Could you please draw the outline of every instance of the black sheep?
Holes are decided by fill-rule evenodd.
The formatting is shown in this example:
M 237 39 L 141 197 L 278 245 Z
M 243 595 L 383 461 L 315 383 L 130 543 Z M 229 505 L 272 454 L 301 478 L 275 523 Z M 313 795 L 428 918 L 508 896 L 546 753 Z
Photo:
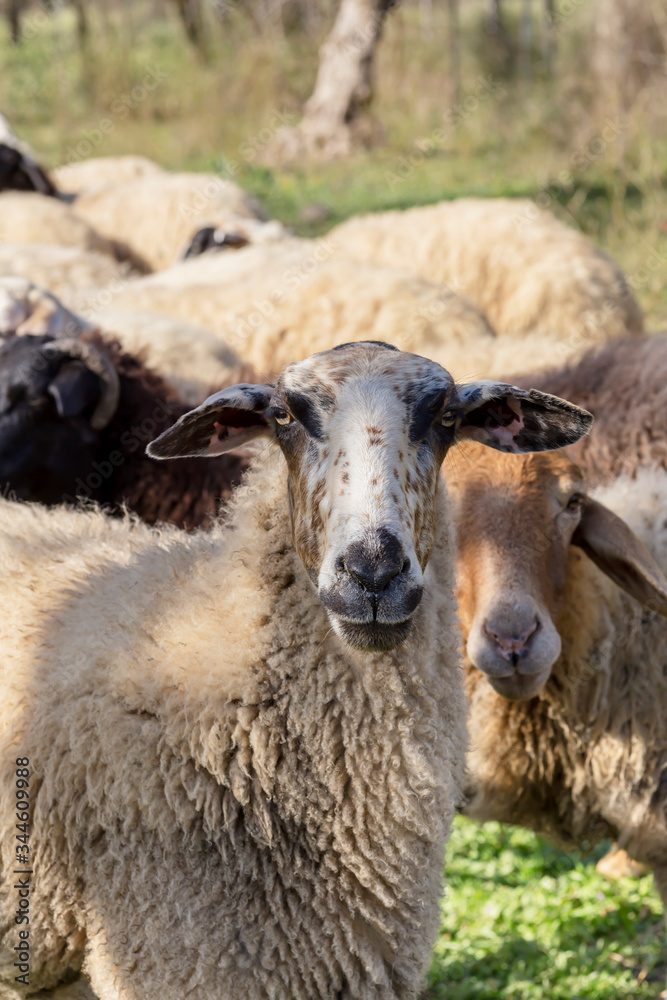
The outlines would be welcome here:
M 149 523 L 168 521 L 188 529 L 207 525 L 215 515 L 221 499 L 227 498 L 243 472 L 245 461 L 237 456 L 225 456 L 215 463 L 190 459 L 175 463 L 157 463 L 144 455 L 145 445 L 190 408 L 165 381 L 138 358 L 123 351 L 117 342 L 105 339 L 98 333 L 88 333 L 75 340 L 33 335 L 9 336 L 0 343 L 0 490 L 4 495 L 51 505 L 90 500 L 106 505 L 113 514 L 127 508 Z

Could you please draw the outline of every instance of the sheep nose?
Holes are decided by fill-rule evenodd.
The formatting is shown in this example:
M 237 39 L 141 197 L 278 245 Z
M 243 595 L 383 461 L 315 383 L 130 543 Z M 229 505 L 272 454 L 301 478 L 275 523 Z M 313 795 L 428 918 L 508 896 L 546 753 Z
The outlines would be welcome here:
M 497 623 L 487 620 L 484 626 L 485 635 L 498 647 L 499 654 L 514 665 L 527 656 L 529 651 L 529 641 L 538 629 L 539 623 L 535 618 L 532 623 L 522 631 L 517 630 L 511 631 Z
M 385 529 L 380 530 L 349 546 L 342 560 L 344 570 L 354 581 L 367 591 L 378 594 L 385 590 L 396 577 L 409 570 L 410 562 L 405 556 L 400 542 L 393 534 Z

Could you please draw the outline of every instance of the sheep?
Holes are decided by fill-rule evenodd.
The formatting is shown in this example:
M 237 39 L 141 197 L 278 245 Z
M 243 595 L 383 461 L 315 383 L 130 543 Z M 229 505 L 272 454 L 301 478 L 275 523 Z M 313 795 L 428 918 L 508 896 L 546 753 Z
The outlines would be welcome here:
M 218 337 L 204 329 L 184 321 L 146 312 L 127 310 L 111 307 L 96 310 L 89 315 L 103 331 L 116 340 L 129 352 L 140 355 L 148 365 L 159 372 L 187 403 L 194 406 L 205 397 L 211 385 L 231 384 L 242 365 L 240 357 Z
M 31 883 L 30 988 L 49 987 L 83 967 L 99 1000 L 179 1000 L 188 993 L 204 1000 L 315 1000 L 408 1000 L 419 990 L 438 922 L 441 857 L 463 777 L 465 729 L 445 487 L 438 469 L 450 445 L 469 436 L 503 449 L 551 448 L 574 441 L 591 426 L 589 415 L 561 400 L 489 381 L 458 387 L 439 364 L 369 341 L 340 347 L 289 366 L 272 385 L 237 385 L 215 394 L 152 442 L 148 453 L 157 458 L 222 454 L 254 439 L 269 438 L 233 499 L 226 524 L 193 534 L 102 517 L 99 513 L 0 501 L 3 675 L 0 702 L 2 857 L 15 866 L 15 762 L 30 759 L 31 864 L 41 875 Z M 0 911 L 1 978 L 13 982 L 15 891 L 5 883 Z
M 204 398 L 210 385 L 233 384 L 242 365 L 241 359 L 212 334 L 184 322 L 152 314 L 107 308 L 92 310 L 86 319 L 66 309 L 55 296 L 23 278 L 0 277 L 0 337 L 9 333 L 78 337 L 83 333 L 96 330 L 119 342 L 125 350 L 139 356 L 147 365 L 160 373 L 185 402 L 195 405 Z
M 572 455 L 585 469 L 590 481 L 596 484 L 610 484 L 621 474 L 635 475 L 640 468 L 655 465 L 667 470 L 667 426 L 665 420 L 667 409 L 667 337 L 664 333 L 638 338 L 622 338 L 589 350 L 579 361 L 535 373 L 516 377 L 516 384 L 535 386 L 545 392 L 558 395 L 565 393 L 569 399 L 593 413 L 596 420 L 594 434 L 580 441 L 572 450 Z
M 545 392 L 556 394 L 567 393 L 569 399 L 593 413 L 595 420 L 594 432 L 569 449 L 570 456 L 583 467 L 589 485 L 610 484 L 623 473 L 634 478 L 642 468 L 657 466 L 667 469 L 667 433 L 664 417 L 667 407 L 667 336 L 658 334 L 642 338 L 621 338 L 589 350 L 579 361 L 528 376 L 519 376 L 511 380 L 519 385 L 533 385 Z M 611 880 L 626 875 L 638 876 L 647 872 L 647 866 L 636 861 L 616 844 L 596 865 L 597 871 Z M 619 406 L 619 400 L 628 400 L 628 406 Z M 636 386 L 643 388 L 637 395 Z
M 0 278 L 0 338 L 10 334 L 49 334 L 53 336 L 65 336 L 76 337 L 89 328 L 84 321 L 64 307 L 55 296 L 22 277 L 6 276 Z
M 145 177 L 154 177 L 163 175 L 165 171 L 155 162 L 141 155 L 120 155 L 92 158 L 70 162 L 59 167 L 52 171 L 53 179 L 61 190 L 80 195 L 108 185 L 117 185 Z
M 34 243 L 0 243 L 0 275 L 22 277 L 46 289 L 60 298 L 69 309 L 78 312 L 86 310 L 92 312 L 109 304 L 131 278 L 133 273 L 130 267 L 98 252 L 86 251 L 76 248 Z
M 581 234 L 527 200 L 466 198 L 434 205 L 353 218 L 332 229 L 329 235 L 345 253 L 386 266 L 405 266 L 423 277 L 446 284 L 478 305 L 499 335 L 520 338 L 527 334 L 556 337 L 565 353 L 573 355 L 596 343 L 617 336 L 642 333 L 643 315 L 619 267 Z
M 213 174 L 179 173 L 174 174 L 165 173 L 143 177 L 117 185 L 110 185 L 80 195 L 75 202 L 76 213 L 100 233 L 129 249 L 134 258 L 143 262 L 148 270 L 160 270 L 174 263 L 198 230 L 205 225 L 224 227 L 244 219 L 263 220 L 267 217 L 258 202 L 236 185 Z
M 221 500 L 228 498 L 248 462 L 233 455 L 214 465 L 192 461 L 164 466 L 151 461 L 142 453 L 151 434 L 188 410 L 189 404 L 180 399 L 163 379 L 133 355 L 123 352 L 119 344 L 94 332 L 83 332 L 76 338 L 29 334 L 6 336 L 0 344 L 0 492 L 18 499 L 54 504 L 94 500 L 116 514 L 127 508 L 148 523 L 167 521 L 188 529 L 211 524 Z M 253 374 L 247 367 L 234 373 L 250 379 Z
M 289 232 L 276 220 L 266 221 L 238 218 L 230 216 L 222 220 L 224 225 L 209 225 L 199 228 L 179 254 L 179 259 L 185 259 L 206 253 L 240 249 L 251 244 L 271 243 L 281 241 L 289 237 Z
M 468 445 L 454 473 L 448 472 L 458 536 L 457 587 L 465 654 L 471 745 L 466 813 L 474 818 L 522 824 L 565 845 L 591 846 L 612 834 L 632 858 L 651 867 L 667 909 L 667 738 L 665 732 L 667 629 L 663 616 L 667 616 L 667 472 L 651 463 L 592 491 L 591 478 L 569 455 L 491 456 L 480 476 L 478 446 Z M 634 398 L 644 389 L 639 382 L 623 414 L 631 421 Z
M 53 198 L 47 198 L 41 194 L 11 191 L 0 194 L 0 241 L 8 242 L 34 243 L 76 247 L 82 250 L 103 253 L 113 257 L 115 252 L 112 242 L 101 236 L 86 222 L 78 217 L 72 207 Z
M 45 171 L 37 164 L 29 147 L 15 136 L 6 118 L 0 113 L 0 190 L 34 191 L 47 196 L 57 197 L 58 193 L 54 184 Z
M 327 241 L 288 239 L 278 244 L 249 246 L 230 254 L 205 254 L 127 285 L 115 299 L 118 306 L 182 318 L 212 331 L 259 371 L 272 372 L 314 350 L 324 350 L 346 341 L 382 338 L 405 350 L 412 350 L 440 362 L 451 358 L 448 368 L 456 378 L 469 375 L 486 368 L 495 348 L 496 337 L 481 313 L 466 300 L 433 283 L 399 270 L 364 264 L 337 254 L 335 245 Z

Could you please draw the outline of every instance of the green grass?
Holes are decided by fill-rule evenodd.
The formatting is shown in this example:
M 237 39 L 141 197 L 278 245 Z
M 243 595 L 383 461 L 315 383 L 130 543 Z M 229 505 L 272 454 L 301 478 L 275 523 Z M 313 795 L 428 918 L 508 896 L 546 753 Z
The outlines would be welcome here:
M 666 940 L 661 905 L 649 875 L 638 879 L 625 878 L 611 884 L 595 872 L 595 863 L 609 844 L 600 845 L 590 856 L 560 852 L 525 830 L 492 823 L 482 826 L 458 817 L 448 849 L 446 867 L 448 888 L 442 906 L 442 923 L 424 1000 L 598 1000 L 655 1000 L 663 994 L 667 972 Z
M 204 65 L 186 44 L 174 15 L 154 16 L 155 5 L 141 1 L 90 5 L 93 31 L 86 51 L 78 46 L 71 7 L 66 6 L 33 29 L 26 44 L 13 48 L 0 25 L 0 108 L 49 165 L 59 165 L 109 117 L 114 125 L 85 156 L 140 152 L 173 169 L 213 170 L 228 175 L 263 200 L 271 214 L 306 236 L 316 236 L 350 215 L 471 195 L 531 197 L 587 233 L 623 266 L 653 328 L 667 327 L 667 132 L 663 115 L 667 102 L 641 101 L 616 116 L 622 135 L 599 142 L 610 114 L 595 105 L 599 97 L 589 73 L 589 45 L 595 14 L 594 0 L 570 5 L 574 12 L 559 29 L 556 77 L 547 80 L 536 61 L 529 83 L 502 77 L 480 29 L 481 0 L 462 3 L 462 94 L 471 109 L 441 134 L 443 118 L 454 109 L 447 93 L 445 4 L 434 4 L 436 26 L 428 39 L 421 37 L 415 3 L 405 2 L 390 20 L 378 55 L 376 117 L 379 139 L 374 148 L 337 163 L 278 169 L 260 163 L 264 137 L 279 113 L 296 118 L 314 80 L 319 39 L 288 33 L 284 39 L 254 30 L 241 10 L 222 26 L 210 26 L 210 62 Z M 654 1000 L 663 991 L 667 962 L 660 906 L 649 877 L 610 884 L 594 873 L 594 858 L 560 853 L 525 831 L 458 820 L 449 846 L 446 870 L 448 886 L 427 996 L 429 1000 Z M 160 86 L 131 98 L 151 67 L 160 71 Z M 479 81 L 490 77 L 494 88 L 475 104 Z M 505 0 L 515 21 L 520 0 Z M 308 221 L 314 205 L 319 207 L 317 222 Z

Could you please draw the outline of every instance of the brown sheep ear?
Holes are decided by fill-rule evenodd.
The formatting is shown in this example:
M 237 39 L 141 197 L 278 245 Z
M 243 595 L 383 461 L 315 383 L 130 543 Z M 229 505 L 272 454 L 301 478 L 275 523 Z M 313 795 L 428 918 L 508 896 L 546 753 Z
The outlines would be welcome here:
M 563 399 L 534 390 L 523 390 L 514 386 L 490 380 L 481 380 L 470 384 L 457 386 L 458 396 L 463 412 L 458 425 L 457 434 L 458 439 L 472 439 L 500 451 L 518 453 L 553 450 L 573 444 L 590 431 L 593 420 L 592 414 Z
M 581 519 L 572 539 L 573 544 L 579 546 L 603 572 L 625 591 L 650 609 L 667 617 L 667 580 L 648 550 L 623 520 L 599 502 L 586 498 L 583 506 Z
M 216 456 L 235 450 L 258 436 L 271 434 L 271 430 L 264 413 L 268 407 L 274 387 L 270 385 L 238 384 L 224 389 L 208 398 L 195 409 L 183 415 L 175 424 L 147 446 L 147 455 L 157 459 L 168 459 L 193 456 Z

